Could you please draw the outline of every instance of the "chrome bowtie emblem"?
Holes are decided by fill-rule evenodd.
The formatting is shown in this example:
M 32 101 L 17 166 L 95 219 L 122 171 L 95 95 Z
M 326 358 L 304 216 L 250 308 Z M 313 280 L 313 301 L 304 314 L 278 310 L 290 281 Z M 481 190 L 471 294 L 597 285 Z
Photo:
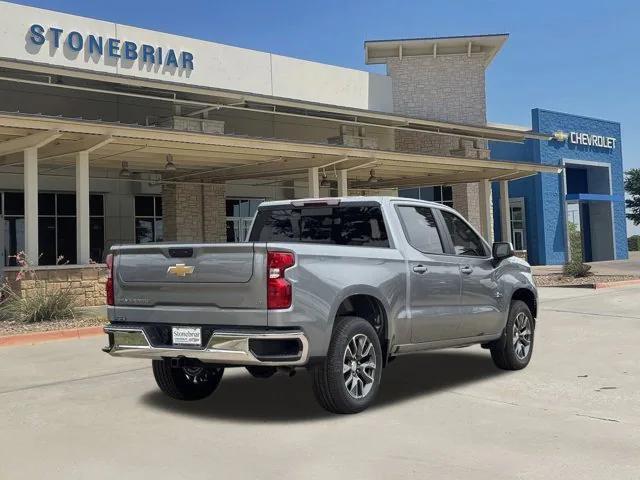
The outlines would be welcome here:
M 182 263 L 179 263 L 174 266 L 168 267 L 167 273 L 174 275 L 178 277 L 184 277 L 192 274 L 195 268 L 194 266 L 189 266 Z

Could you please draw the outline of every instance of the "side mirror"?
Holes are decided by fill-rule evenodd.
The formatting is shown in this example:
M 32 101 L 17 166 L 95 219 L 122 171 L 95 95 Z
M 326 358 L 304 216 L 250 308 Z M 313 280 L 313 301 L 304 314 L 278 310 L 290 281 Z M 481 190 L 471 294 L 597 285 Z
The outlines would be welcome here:
M 509 242 L 494 242 L 492 248 L 492 253 L 494 264 L 497 265 L 503 260 L 510 257 L 514 256 L 514 250 L 512 244 Z

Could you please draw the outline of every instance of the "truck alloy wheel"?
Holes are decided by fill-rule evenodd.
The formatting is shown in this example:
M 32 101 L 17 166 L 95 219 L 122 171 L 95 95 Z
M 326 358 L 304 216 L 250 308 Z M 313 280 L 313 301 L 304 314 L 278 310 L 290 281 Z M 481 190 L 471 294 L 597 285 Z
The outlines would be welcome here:
M 376 360 L 375 350 L 372 343 L 365 334 L 356 334 L 347 345 L 344 353 L 343 362 L 343 372 L 345 385 L 350 395 L 357 399 L 363 398 L 370 392 L 375 380 Z
M 381 381 L 382 355 L 380 340 L 373 326 L 363 318 L 351 316 L 345 316 L 336 318 L 328 353 L 325 359 L 311 368 L 314 393 L 321 406 L 330 412 L 347 414 L 360 412 L 370 406 L 375 399 Z
M 502 336 L 497 340 L 488 345 L 490 349 L 492 358 L 496 366 L 501 369 L 510 370 L 518 370 L 527 366 L 531 358 L 535 335 L 535 324 L 530 310 L 526 303 L 520 300 L 515 300 L 511 302 L 508 319 Z
M 514 353 L 519 360 L 524 361 L 527 357 L 531 348 L 531 343 L 532 331 L 529 318 L 524 312 L 519 312 L 516 316 L 514 321 L 513 336 L 513 341 Z

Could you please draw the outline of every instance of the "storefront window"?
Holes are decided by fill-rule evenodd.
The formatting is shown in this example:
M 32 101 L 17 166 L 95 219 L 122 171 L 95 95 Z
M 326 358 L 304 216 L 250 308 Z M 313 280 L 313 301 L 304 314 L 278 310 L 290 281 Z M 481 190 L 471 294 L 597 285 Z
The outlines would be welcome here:
M 162 196 L 135 196 L 135 239 L 136 243 L 142 243 L 159 242 L 163 240 L 162 200 Z
M 264 201 L 263 197 L 258 199 L 253 198 L 246 198 L 242 199 L 226 199 L 226 220 L 227 242 L 241 242 L 245 241 L 248 232 L 255 214 L 260 203 Z
M 38 236 L 40 255 L 38 263 L 42 265 L 52 265 L 64 263 L 73 264 L 77 262 L 76 216 L 76 203 L 75 194 L 69 193 L 49 193 L 44 192 L 38 194 Z M 0 194 L 1 202 L 1 211 L 4 216 L 5 236 L 5 265 L 16 266 L 15 254 L 25 249 L 24 217 L 24 197 L 22 192 L 5 192 Z M 103 196 L 99 194 L 90 194 L 90 258 L 97 262 L 102 262 L 104 254 L 104 215 Z
M 435 202 L 448 206 L 453 208 L 453 195 L 451 186 L 435 186 L 431 187 L 426 187 L 406 189 L 399 189 L 399 196 L 403 197 Z

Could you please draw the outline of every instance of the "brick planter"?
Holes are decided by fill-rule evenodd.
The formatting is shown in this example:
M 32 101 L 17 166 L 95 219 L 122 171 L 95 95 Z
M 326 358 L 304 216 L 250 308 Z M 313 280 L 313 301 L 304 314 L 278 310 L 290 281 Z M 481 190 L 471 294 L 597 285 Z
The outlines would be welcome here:
M 22 280 L 16 280 L 16 276 L 19 270 L 17 267 L 6 267 L 5 274 L 7 282 L 15 292 L 20 292 L 22 296 L 28 296 L 33 290 L 43 288 L 50 290 L 65 288 L 70 288 L 70 292 L 76 297 L 76 303 L 78 307 L 100 306 L 105 304 L 105 287 L 107 272 L 106 264 L 95 264 L 84 266 L 74 265 L 46 266 L 32 267 L 33 275 L 27 272 Z

